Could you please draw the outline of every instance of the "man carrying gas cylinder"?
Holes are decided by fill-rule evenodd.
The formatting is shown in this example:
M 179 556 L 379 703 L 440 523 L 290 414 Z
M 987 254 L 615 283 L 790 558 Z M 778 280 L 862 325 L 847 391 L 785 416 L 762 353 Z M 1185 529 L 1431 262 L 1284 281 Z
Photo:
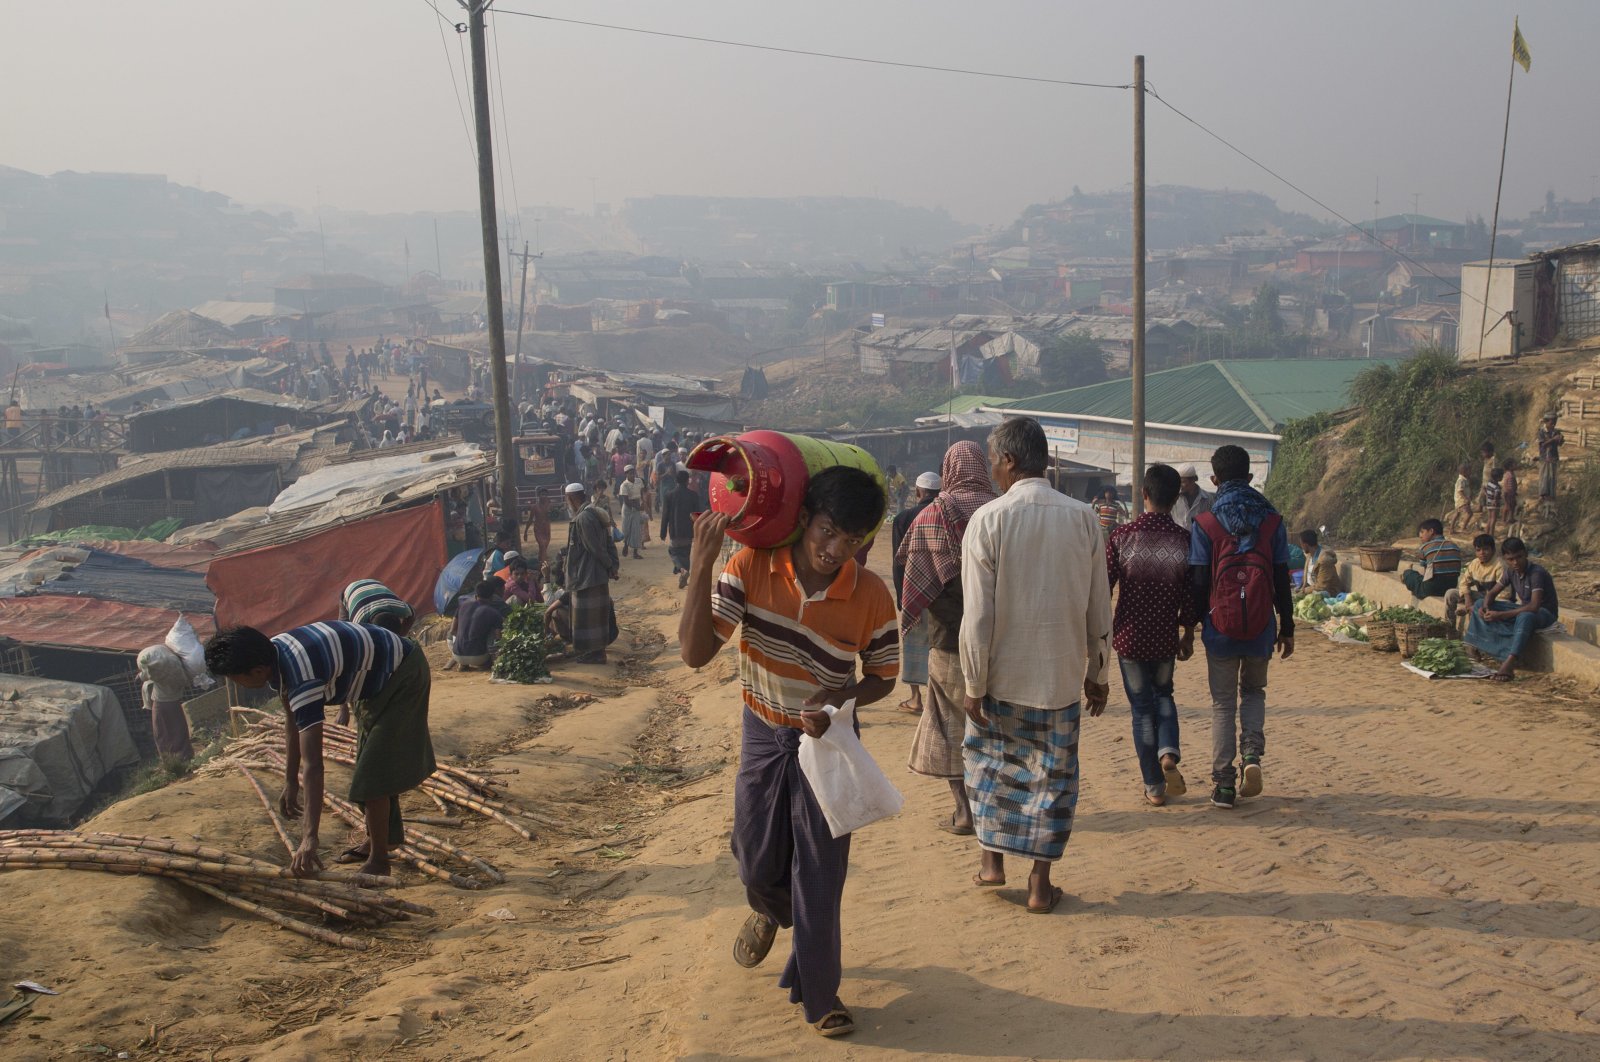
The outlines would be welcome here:
M 837 996 L 841 978 L 841 904 L 851 837 L 834 838 L 796 757 L 802 733 L 820 738 L 832 721 L 822 705 L 870 704 L 892 693 L 899 672 L 898 617 L 893 597 L 881 578 L 857 564 L 852 557 L 883 521 L 887 497 L 874 475 L 842 465 L 811 476 L 805 493 L 797 541 L 769 549 L 742 548 L 713 580 L 730 515 L 706 511 L 695 521 L 687 594 L 679 629 L 682 659 L 693 668 L 708 664 L 739 627 L 740 679 L 744 706 L 741 763 L 736 783 L 732 846 L 752 910 L 733 946 L 735 961 L 750 969 L 764 961 L 780 928 L 793 928 L 791 954 L 779 983 L 804 1010 L 805 1020 L 823 1037 L 843 1036 L 855 1030 L 853 1017 Z

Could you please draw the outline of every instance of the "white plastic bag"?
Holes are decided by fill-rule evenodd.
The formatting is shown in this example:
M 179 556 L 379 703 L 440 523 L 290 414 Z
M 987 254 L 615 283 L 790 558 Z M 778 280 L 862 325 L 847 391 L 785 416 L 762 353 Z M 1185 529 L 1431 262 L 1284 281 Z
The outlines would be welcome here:
M 855 701 L 851 699 L 841 707 L 826 706 L 832 722 L 821 739 L 801 736 L 798 754 L 799 764 L 828 823 L 832 836 L 837 839 L 878 820 L 896 815 L 901 809 L 905 800 L 864 747 L 854 728 Z
M 189 676 L 197 686 L 209 687 L 215 684 L 215 679 L 210 676 L 205 663 L 204 650 L 193 627 L 181 613 L 178 619 L 169 631 L 164 641 L 165 646 L 180 658 Z

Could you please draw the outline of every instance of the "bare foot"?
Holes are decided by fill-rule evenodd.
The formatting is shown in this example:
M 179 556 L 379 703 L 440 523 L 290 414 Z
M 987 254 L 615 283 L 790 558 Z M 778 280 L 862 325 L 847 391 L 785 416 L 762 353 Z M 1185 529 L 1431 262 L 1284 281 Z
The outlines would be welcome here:
M 391 875 L 391 866 L 388 860 L 376 861 L 370 859 L 360 867 L 359 874 L 387 877 Z

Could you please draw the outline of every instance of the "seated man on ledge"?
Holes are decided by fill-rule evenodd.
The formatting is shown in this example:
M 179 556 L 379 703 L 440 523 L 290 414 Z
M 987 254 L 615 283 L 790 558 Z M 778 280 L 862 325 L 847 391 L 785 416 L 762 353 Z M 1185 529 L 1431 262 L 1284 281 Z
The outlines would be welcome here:
M 1423 567 L 1421 571 L 1409 569 L 1402 573 L 1402 581 L 1414 598 L 1420 599 L 1444 595 L 1458 585 L 1463 560 L 1460 546 L 1445 536 L 1442 520 L 1431 518 L 1419 522 L 1418 529 L 1421 545 L 1419 553 Z
M 1501 554 L 1505 567 L 1505 578 L 1489 590 L 1474 611 L 1464 640 L 1469 645 L 1504 662 L 1494 677 L 1495 681 L 1510 681 L 1514 676 L 1515 666 L 1533 633 L 1555 624 L 1559 616 L 1559 604 L 1552 578 L 1544 567 L 1530 561 L 1525 543 L 1518 537 L 1509 537 L 1502 543 Z M 1509 588 L 1513 601 L 1499 602 L 1496 598 Z

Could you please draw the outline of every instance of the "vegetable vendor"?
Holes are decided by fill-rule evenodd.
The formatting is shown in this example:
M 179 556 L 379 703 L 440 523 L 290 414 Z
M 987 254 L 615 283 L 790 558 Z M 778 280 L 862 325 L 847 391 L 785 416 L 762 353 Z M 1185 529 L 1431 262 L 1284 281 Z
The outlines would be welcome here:
M 1335 551 L 1321 544 L 1318 532 L 1309 528 L 1300 532 L 1298 537 L 1305 555 L 1305 576 L 1302 589 L 1306 591 L 1314 590 L 1330 595 L 1336 595 L 1343 592 L 1344 588 L 1338 569 L 1338 558 Z
M 1421 542 L 1420 557 L 1423 566 L 1422 570 L 1409 569 L 1402 573 L 1402 581 L 1414 598 L 1420 599 L 1444 595 L 1458 584 L 1463 561 L 1461 548 L 1445 535 L 1442 520 L 1430 518 L 1420 522 L 1418 529 Z
M 1516 663 L 1534 632 L 1554 626 L 1559 616 L 1559 603 L 1553 579 L 1543 566 L 1530 561 L 1526 546 L 1520 538 L 1510 537 L 1502 543 L 1501 555 L 1506 569 L 1504 578 L 1487 592 L 1471 616 L 1465 642 L 1483 652 L 1504 661 L 1493 677 L 1495 681 L 1506 682 L 1514 677 Z M 1512 600 L 1503 603 L 1496 598 L 1508 589 Z

